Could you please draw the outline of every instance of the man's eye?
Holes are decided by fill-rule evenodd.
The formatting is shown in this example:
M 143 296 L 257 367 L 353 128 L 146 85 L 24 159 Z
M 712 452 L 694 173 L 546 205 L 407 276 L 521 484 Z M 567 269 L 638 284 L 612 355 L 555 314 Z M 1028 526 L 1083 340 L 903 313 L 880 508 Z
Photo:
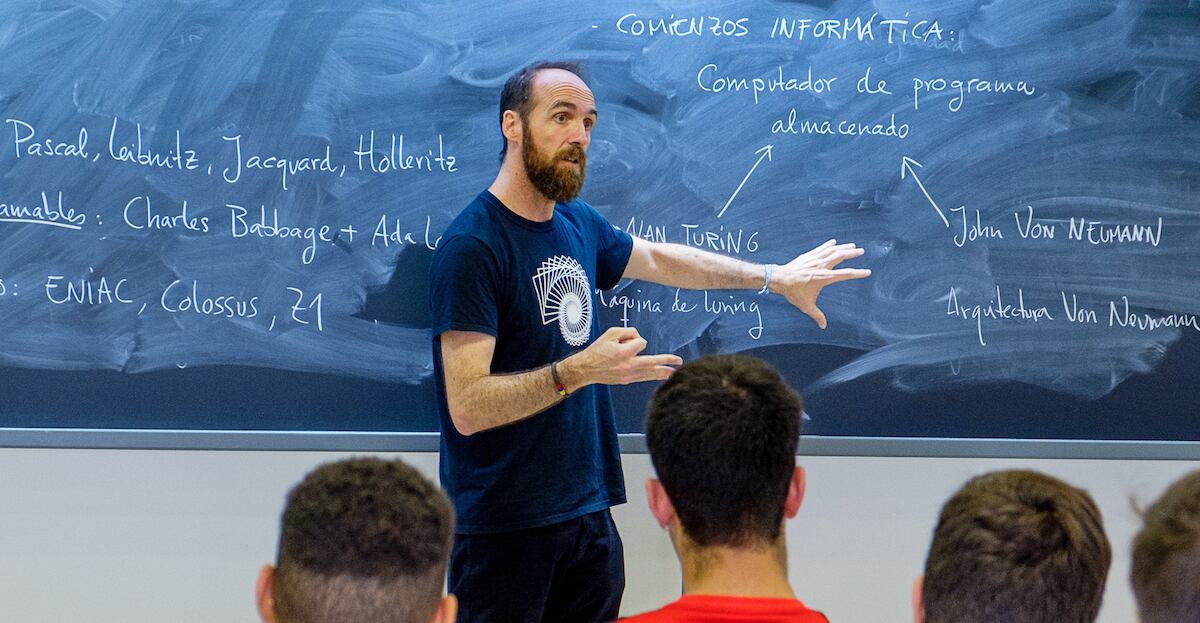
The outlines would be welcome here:
M 566 117 L 565 113 L 557 113 L 554 118 L 557 122 L 562 122 L 566 121 Z

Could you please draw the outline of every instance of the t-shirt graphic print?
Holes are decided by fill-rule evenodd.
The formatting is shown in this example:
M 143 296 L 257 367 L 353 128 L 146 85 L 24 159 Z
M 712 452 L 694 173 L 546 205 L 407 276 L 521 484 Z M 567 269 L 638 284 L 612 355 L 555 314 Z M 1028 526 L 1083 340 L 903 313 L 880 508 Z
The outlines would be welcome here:
M 584 345 L 590 337 L 592 318 L 590 287 L 586 272 L 577 260 L 568 256 L 554 256 L 544 261 L 533 276 L 534 287 L 537 295 L 543 326 L 557 321 L 563 338 L 569 344 L 576 347 Z

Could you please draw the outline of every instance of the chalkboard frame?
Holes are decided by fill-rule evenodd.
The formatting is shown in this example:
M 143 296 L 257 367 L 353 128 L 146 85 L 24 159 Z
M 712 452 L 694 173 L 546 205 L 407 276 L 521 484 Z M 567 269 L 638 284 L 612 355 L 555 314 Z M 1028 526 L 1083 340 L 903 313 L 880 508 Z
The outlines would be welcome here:
M 216 430 L 0 428 L 0 448 L 35 448 L 121 450 L 316 451 L 371 452 L 437 452 L 439 448 L 438 433 L 324 432 Z M 1196 460 L 1200 460 L 1200 442 L 1184 441 L 1056 440 L 984 438 L 974 439 L 930 438 L 840 437 L 810 435 L 802 437 L 799 449 L 800 456 L 902 457 L 1010 459 Z M 647 454 L 644 433 L 627 433 L 619 435 L 622 454 Z
M 261 198 L 264 225 L 267 206 L 277 203 L 299 216 L 323 206 L 333 228 L 365 215 L 366 223 L 394 221 L 399 244 L 401 219 L 416 238 L 395 257 L 390 249 L 369 256 L 363 245 L 350 263 L 350 241 L 329 241 L 339 271 L 354 267 L 354 277 L 273 283 L 261 294 L 275 312 L 266 331 L 274 331 L 277 315 L 287 320 L 287 339 L 244 339 L 252 323 L 225 323 L 214 329 L 211 319 L 162 315 L 185 311 L 158 298 L 159 312 L 139 326 L 135 340 L 97 351 L 89 340 L 92 319 L 105 319 L 106 307 L 52 342 L 42 326 L 5 336 L 22 347 L 13 362 L 43 361 L 53 351 L 75 369 L 145 373 L 129 386 L 150 387 L 160 372 L 204 378 L 211 395 L 240 395 L 227 382 L 232 367 L 250 366 L 255 382 L 280 392 L 301 384 L 267 383 L 287 374 L 329 374 L 338 396 L 357 395 L 341 377 L 356 381 L 412 382 L 428 378 L 425 299 L 405 279 L 426 270 L 438 231 L 487 180 L 495 157 L 495 96 L 504 77 L 536 56 L 582 58 L 607 119 L 597 137 L 588 199 L 614 224 L 639 237 L 679 242 L 676 225 L 683 227 L 683 241 L 696 245 L 695 233 L 723 231 L 716 248 L 759 262 L 784 261 L 837 232 L 839 239 L 853 239 L 868 249 L 859 263 L 878 271 L 872 281 L 841 286 L 822 297 L 831 330 L 814 335 L 811 322 L 770 297 L 742 301 L 742 294 L 703 293 L 702 313 L 682 318 L 672 305 L 670 321 L 653 322 L 656 303 L 671 299 L 634 283 L 601 300 L 597 316 L 610 326 L 620 317 L 651 333 L 652 349 L 686 350 L 689 355 L 759 349 L 788 361 L 791 381 L 804 388 L 814 427 L 807 427 L 801 453 L 846 456 L 1200 459 L 1200 430 L 1192 416 L 1196 399 L 1177 389 L 1179 373 L 1200 365 L 1200 335 L 1125 333 L 1101 352 L 1090 348 L 1096 336 L 1069 324 L 1072 342 L 1028 341 L 1029 351 L 1003 351 L 1006 337 L 1025 328 L 1008 322 L 1014 297 L 1037 304 L 1060 297 L 1068 317 L 1077 317 L 1076 289 L 1095 284 L 1108 250 L 1073 257 L 1076 253 L 1008 242 L 980 222 L 1014 216 L 1028 234 L 1034 216 L 1097 224 L 1148 207 L 1189 206 L 1200 154 L 1179 146 L 1198 145 L 1200 102 L 1187 87 L 1200 75 L 1200 66 L 1184 64 L 1180 74 L 1150 70 L 1191 58 L 1195 43 L 1187 34 L 1200 17 L 1191 7 L 1172 10 L 1139 0 L 1015 21 L 1001 15 L 971 15 L 967 4 L 934 16 L 948 28 L 969 29 L 927 46 L 928 38 L 795 39 L 766 2 L 763 17 L 776 17 L 769 36 L 764 35 L 768 20 L 732 12 L 731 31 L 701 38 L 643 37 L 620 26 L 630 20 L 654 19 L 605 2 L 571 18 L 541 22 L 526 19 L 538 3 L 509 3 L 503 13 L 476 12 L 474 22 L 441 20 L 433 4 L 414 12 L 396 11 L 386 26 L 355 19 L 356 10 L 293 4 L 293 10 L 239 12 L 231 1 L 199 3 L 197 13 L 166 9 L 158 23 L 151 11 L 105 14 L 65 10 L 27 20 L 1 95 L 15 138 L 19 124 L 40 138 L 109 129 L 109 159 L 61 178 L 31 174 L 39 165 L 17 139 L 7 194 L 39 196 L 49 209 L 48 189 L 66 187 L 68 206 L 78 194 L 114 213 L 144 200 L 149 222 L 151 195 L 160 209 L 181 204 L 200 215 L 200 182 L 181 182 L 183 171 L 146 171 L 113 153 L 114 137 L 134 135 L 141 153 L 142 131 L 157 152 L 182 144 L 227 161 L 234 142 L 240 172 L 242 140 L 250 151 L 301 157 L 333 147 L 345 161 L 357 135 L 358 185 L 328 193 L 332 204 L 279 194 L 277 182 L 288 192 L 288 177 L 252 176 L 212 194 L 211 217 L 230 207 L 231 231 L 247 198 Z M 82 403 L 60 406 L 53 399 L 76 394 L 51 380 L 35 382 L 49 391 L 17 398 L 58 411 L 84 426 L 42 417 L 0 425 L 0 447 L 261 450 L 436 451 L 438 435 L 428 427 L 436 412 L 419 409 L 425 431 L 340 420 L 306 430 L 306 414 L 287 412 L 288 420 L 255 420 L 262 430 L 238 429 L 239 415 L 263 409 L 257 392 L 244 411 L 205 409 L 206 390 L 151 399 L 141 421 L 128 409 L 128 395 L 107 387 L 113 397 L 105 406 L 122 418 L 93 419 L 103 411 Z M 189 267 L 199 236 L 193 231 L 138 239 L 112 258 L 75 258 L 46 276 L 46 292 L 79 278 L 84 268 L 111 283 L 138 270 L 143 293 L 151 299 L 191 280 L 194 300 L 199 281 L 218 278 L 216 269 L 160 272 L 165 265 Z M 1159 263 L 1137 263 L 1161 298 L 1173 304 L 1125 299 L 1126 282 L 1102 284 L 1083 305 L 1103 306 L 1107 298 L 1110 327 L 1138 328 L 1133 319 L 1196 325 L 1197 306 L 1178 306 L 1180 283 L 1190 290 L 1190 273 L 1169 270 L 1193 264 L 1168 253 L 1155 255 Z M 391 179 L 377 175 L 375 131 L 410 145 L 443 145 L 465 174 L 448 179 L 454 164 Z M 941 74 L 915 70 L 933 59 L 975 76 L 981 65 L 948 63 L 952 53 L 1008 68 L 996 75 L 979 74 L 984 85 L 1022 79 L 1016 93 L 971 96 L 929 90 Z M 372 352 L 328 348 L 329 340 L 314 342 L 305 311 L 316 305 L 316 330 L 322 331 L 321 308 L 315 301 L 340 301 L 352 313 L 346 325 L 387 333 L 387 349 L 353 331 L 340 336 Z M 969 157 L 946 138 L 966 133 L 978 143 L 997 134 L 990 124 L 972 122 L 996 111 L 1041 121 Z M 890 16 L 869 3 L 806 2 L 787 25 L 813 16 L 872 22 Z M 23 284 L 44 282 L 31 271 L 49 247 L 29 237 L 24 264 L 0 275 L 17 297 L 17 279 Z M 729 133 L 726 120 L 759 104 L 759 93 L 725 88 L 748 78 L 764 83 L 778 75 L 778 92 L 772 86 L 752 127 L 748 117 Z M 836 115 L 858 121 L 858 138 L 847 142 L 803 123 Z M 360 74 L 388 95 L 350 102 L 329 95 Z M 528 42 L 555 42 L 549 49 L 511 45 L 485 27 L 494 23 L 522 24 Z M 1029 250 L 1050 261 L 1074 259 L 1075 280 L 1027 268 Z M 99 212 L 87 216 L 105 238 L 124 241 L 146 227 L 113 219 L 102 229 Z M 882 93 L 882 79 L 913 82 L 912 110 Z M 130 45 L 136 39 L 106 26 L 167 33 L 156 45 Z M 820 93 L 811 88 L 814 67 L 817 75 L 839 75 L 845 91 Z M 940 205 L 960 205 L 963 239 L 956 242 Z M 933 410 L 930 396 L 965 386 L 980 387 L 977 396 L 955 395 Z M 239 340 L 236 357 L 214 357 L 205 347 L 220 340 Z M 32 41 L 44 40 L 81 53 L 54 60 Z M 1036 426 L 1003 434 L 1010 414 L 1031 414 Z M 1067 366 L 1078 361 L 1120 362 L 1099 375 Z M 886 411 L 864 409 L 844 397 L 897 398 L 886 402 Z M 636 432 L 621 436 L 623 452 L 644 453 L 644 438 Z M 336 186 L 318 175 L 292 184 L 322 193 Z M 936 281 L 922 270 L 950 258 L 957 268 Z M 344 414 L 389 418 L 393 413 L 349 403 Z M 908 120 L 928 124 L 924 140 L 898 144 L 907 137 Z M 642 399 L 618 404 L 617 412 L 639 422 Z M 300 267 L 306 256 L 280 244 L 270 248 Z M 904 137 L 867 122 L 889 118 L 893 127 L 899 110 Z M 968 244 L 967 206 L 973 211 L 980 241 Z M 123 40 L 126 58 L 91 47 Z M 1036 403 L 1026 400 L 1036 392 L 1059 392 L 1066 398 Z M 1200 248 L 1200 237 L 1172 250 L 1187 256 Z M 913 414 L 928 428 L 900 430 Z M 363 169 L 362 138 L 368 136 L 370 167 Z M 182 418 L 221 413 L 192 427 Z M 362 197 L 386 198 L 385 214 Z M 957 418 L 967 436 L 954 436 L 948 423 Z M 983 312 L 992 311 L 985 354 Z M 795 205 L 784 214 L 752 206 Z M 8 414 L 21 414 L 21 400 L 6 402 Z M 1186 314 L 1156 317 L 1130 308 Z M 219 55 L 238 59 L 237 66 L 213 62 Z M 273 32 L 271 37 L 238 37 L 241 32 Z M 275 88 L 274 76 L 287 76 L 289 88 Z M 1142 141 L 1152 131 L 1173 141 Z M 162 327 L 187 326 L 163 339 Z M 1057 438 L 1059 435 L 1100 435 L 1099 439 Z M 1115 433 L 1094 423 L 1121 422 Z M 923 339 L 938 334 L 936 354 Z M 462 181 L 452 192 L 444 192 L 447 179 Z M 444 116 L 427 113 L 455 102 Z M 246 245 L 228 248 L 258 258 Z M 1153 102 L 1137 94 L 1167 93 Z M 444 203 L 424 199 L 436 189 Z M 279 111 L 310 110 L 311 114 L 283 115 Z M 873 417 L 875 428 L 854 428 Z M 169 383 L 171 389 L 187 386 L 185 379 Z M 151 68 L 150 74 L 129 67 Z

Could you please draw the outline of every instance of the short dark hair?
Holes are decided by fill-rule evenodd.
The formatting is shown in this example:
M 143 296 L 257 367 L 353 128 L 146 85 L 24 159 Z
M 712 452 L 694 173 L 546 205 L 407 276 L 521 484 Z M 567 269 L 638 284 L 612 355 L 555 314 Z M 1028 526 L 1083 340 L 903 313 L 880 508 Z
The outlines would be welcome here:
M 273 590 L 276 613 L 282 623 L 325 623 L 335 621 L 423 623 L 432 618 L 440 600 L 454 527 L 454 512 L 445 494 L 413 468 L 400 461 L 371 458 L 354 458 L 318 466 L 290 491 L 283 514 Z
M 512 110 L 518 113 L 523 122 L 528 121 L 528 114 L 532 108 L 532 89 L 534 80 L 540 71 L 548 69 L 559 69 L 571 72 L 581 79 L 585 80 L 583 64 L 577 61 L 543 61 L 533 63 L 522 68 L 508 79 L 503 87 L 500 100 L 499 115 L 501 127 L 502 148 L 500 152 L 500 159 L 502 163 L 507 151 L 508 144 L 507 139 L 503 134 L 503 119 L 505 111 Z
M 687 536 L 701 547 L 724 546 L 742 547 L 774 542 L 779 538 L 789 484 L 793 472 L 800 431 L 801 399 L 770 366 L 756 359 L 737 355 L 704 356 L 681 367 L 658 389 L 651 401 L 645 425 L 646 440 L 653 465 Z
M 926 563 L 922 597 L 926 623 L 952 622 L 957 623 L 1082 623 L 1096 620 L 1111 559 L 1111 549 L 1103 530 L 1100 512 L 1088 493 L 1050 476 L 1035 471 L 1009 470 L 989 473 L 970 480 L 947 501 L 940 514 Z
M 1141 623 L 1167 623 L 1200 621 L 1200 471 L 1195 471 L 1174 483 L 1143 515 L 1144 525 L 1134 539 L 1132 555 L 1131 582 L 1138 606 Z

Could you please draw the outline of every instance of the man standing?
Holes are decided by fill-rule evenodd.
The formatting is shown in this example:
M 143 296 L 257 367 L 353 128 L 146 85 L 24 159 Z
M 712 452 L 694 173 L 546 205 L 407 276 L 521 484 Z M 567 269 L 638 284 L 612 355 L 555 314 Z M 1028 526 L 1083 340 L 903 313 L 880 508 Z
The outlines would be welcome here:
M 684 596 L 661 609 L 625 620 L 631 623 L 699 623 L 717 621 L 776 623 L 828 623 L 824 615 L 805 606 L 795 595 L 788 578 L 785 521 L 797 515 L 805 490 L 805 474 L 795 463 L 801 423 L 801 401 L 774 370 L 758 360 L 743 356 L 708 356 L 686 364 L 654 393 L 646 420 L 646 442 L 658 478 L 646 482 L 647 496 L 653 517 L 667 530 L 682 566 Z
M 683 246 L 632 239 L 576 198 L 583 185 L 590 134 L 597 119 L 596 101 L 575 63 L 539 63 L 522 69 L 505 84 L 500 101 L 500 122 L 504 143 L 500 170 L 494 182 L 457 216 L 445 233 L 430 265 L 434 373 L 441 418 L 441 478 L 457 509 L 459 521 L 450 569 L 450 590 L 460 597 L 460 618 L 467 622 L 605 621 L 616 617 L 624 584 L 622 545 L 607 509 L 625 501 L 617 435 L 607 385 L 666 379 L 682 361 L 674 355 L 640 355 L 646 344 L 634 328 L 612 328 L 601 335 L 595 323 L 594 290 L 613 288 L 621 278 L 643 279 L 675 287 L 713 289 L 752 289 L 778 292 L 824 327 L 825 319 L 815 302 L 825 284 L 868 276 L 869 270 L 835 268 L 841 261 L 864 253 L 852 244 L 827 243 L 782 266 L 762 266 Z

